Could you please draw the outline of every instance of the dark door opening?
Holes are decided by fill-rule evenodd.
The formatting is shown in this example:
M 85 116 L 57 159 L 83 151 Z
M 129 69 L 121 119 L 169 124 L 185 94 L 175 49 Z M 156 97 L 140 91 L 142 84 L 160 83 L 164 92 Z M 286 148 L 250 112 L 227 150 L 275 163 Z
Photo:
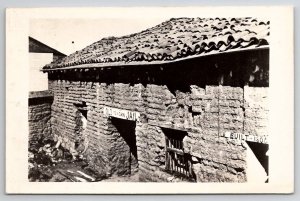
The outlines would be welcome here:
M 112 162 L 116 163 L 116 171 L 119 176 L 120 175 L 132 174 L 138 171 L 138 161 L 137 152 L 136 137 L 135 132 L 136 122 L 112 117 L 111 120 L 112 125 L 116 128 L 114 135 L 116 140 L 115 140 L 113 149 L 115 150 L 115 161 Z
M 265 182 L 266 183 L 270 182 L 269 181 L 268 179 L 269 173 L 269 158 L 267 153 L 269 149 L 269 145 L 267 144 L 258 143 L 254 142 L 250 142 L 248 141 L 247 143 L 249 147 L 253 153 L 260 164 L 263 168 L 266 174 L 267 178 Z M 249 160 L 248 162 L 250 162 Z

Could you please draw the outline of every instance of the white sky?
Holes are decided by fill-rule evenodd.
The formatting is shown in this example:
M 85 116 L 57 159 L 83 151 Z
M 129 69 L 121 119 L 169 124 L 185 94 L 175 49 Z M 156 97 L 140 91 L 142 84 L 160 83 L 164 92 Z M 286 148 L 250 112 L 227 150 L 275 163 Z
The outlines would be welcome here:
M 105 37 L 110 36 L 121 36 L 139 32 L 148 28 L 150 28 L 170 18 L 164 18 L 125 19 L 65 19 L 35 19 L 30 21 L 29 35 L 34 38 L 47 45 L 67 55 L 68 55 L 89 45 Z M 74 44 L 71 42 L 74 41 Z
M 87 11 L 83 9 L 69 8 L 67 9 L 63 8 L 57 9 L 55 14 L 52 9 L 44 9 L 43 13 L 39 13 L 35 18 L 30 20 L 29 33 L 30 36 L 63 53 L 68 55 L 89 45 L 107 36 L 121 36 L 139 32 L 168 20 L 173 17 L 227 17 L 231 16 L 238 17 L 253 16 L 253 11 L 258 12 L 260 15 L 264 12 L 259 12 L 258 8 L 238 10 L 236 7 L 228 7 L 225 9 L 221 7 L 208 8 L 190 7 L 184 9 L 180 8 L 167 8 L 163 7 L 157 8 L 137 8 L 97 8 L 91 9 Z M 47 16 L 51 16 L 53 18 L 44 18 Z M 75 44 L 71 44 L 73 40 Z M 40 12 L 40 9 L 35 10 Z M 77 16 L 79 18 L 73 18 Z

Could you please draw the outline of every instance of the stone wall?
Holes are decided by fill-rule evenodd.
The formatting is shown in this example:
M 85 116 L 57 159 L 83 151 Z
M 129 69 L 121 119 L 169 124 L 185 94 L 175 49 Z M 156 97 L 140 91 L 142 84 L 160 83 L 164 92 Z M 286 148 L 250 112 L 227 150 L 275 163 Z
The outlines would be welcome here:
M 138 159 L 138 168 L 141 181 L 167 181 L 173 176 L 165 171 L 165 154 L 166 150 L 164 128 L 187 131 L 187 135 L 184 139 L 184 151 L 191 156 L 196 180 L 200 182 L 243 182 L 247 180 L 246 171 L 247 163 L 245 159 L 246 149 L 240 141 L 223 137 L 224 132 L 241 133 L 249 133 L 257 135 L 266 135 L 267 108 L 260 103 L 265 103 L 267 88 L 251 87 L 209 86 L 202 87 L 195 85 L 191 85 L 188 91 L 170 89 L 167 85 L 149 84 L 127 84 L 119 83 L 111 84 L 95 82 L 56 80 L 49 80 L 49 88 L 54 94 L 54 100 L 52 106 L 52 116 L 51 121 L 53 134 L 56 140 L 61 140 L 63 146 L 69 149 L 74 149 L 77 138 L 83 139 L 86 149 L 85 154 L 89 161 L 92 168 L 109 175 L 114 174 L 128 174 L 128 165 L 124 160 Z M 117 128 L 113 125 L 110 118 L 106 117 L 103 113 L 104 106 L 140 112 L 141 117 L 135 126 L 135 132 L 137 152 L 137 158 L 128 155 L 128 146 L 118 146 L 124 143 Z M 77 105 L 84 102 L 87 106 L 87 127 L 84 136 L 76 136 L 75 130 Z M 255 95 L 259 89 L 260 95 Z
M 39 91 L 35 92 L 30 92 L 29 97 L 28 119 L 29 121 L 29 147 L 33 148 L 39 141 L 40 140 L 51 136 L 52 130 L 50 121 L 51 117 L 51 106 L 53 98 L 53 95 L 51 94 L 47 91 Z
M 243 108 L 243 89 L 238 87 L 208 86 L 204 89 L 196 86 L 191 86 L 191 93 L 184 93 L 177 91 L 175 95 L 171 94 L 167 87 L 153 86 L 147 86 L 148 90 L 147 108 L 146 111 L 150 126 L 145 131 L 144 135 L 146 139 L 140 140 L 141 145 L 145 140 L 149 144 L 145 147 L 148 147 L 145 159 L 148 163 L 142 169 L 150 171 L 157 171 L 157 167 L 164 170 L 165 162 L 165 155 L 164 151 L 165 145 L 164 134 L 159 127 L 170 128 L 187 131 L 187 135 L 184 139 L 184 150 L 193 156 L 193 166 L 197 181 L 206 182 L 225 182 L 246 181 L 245 171 L 246 167 L 245 154 L 245 149 L 240 142 L 230 141 L 224 138 L 219 135 L 228 131 L 236 133 L 243 133 L 243 121 L 244 117 Z M 149 158 L 148 154 L 153 160 L 149 162 Z M 150 165 L 154 170 L 149 169 Z M 141 156 L 138 161 L 142 161 Z M 146 150 L 144 146 L 142 150 Z
M 268 88 L 264 87 L 257 88 L 249 87 L 244 87 L 244 101 L 245 113 L 244 130 L 245 134 L 252 134 L 260 136 L 263 136 L 268 135 L 268 115 L 269 111 L 268 102 Z

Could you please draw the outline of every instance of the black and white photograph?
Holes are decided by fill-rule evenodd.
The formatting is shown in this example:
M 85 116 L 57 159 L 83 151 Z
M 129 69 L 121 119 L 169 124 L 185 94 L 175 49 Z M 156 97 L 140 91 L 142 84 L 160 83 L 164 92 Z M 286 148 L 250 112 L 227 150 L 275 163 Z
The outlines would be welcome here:
M 41 17 L 29 18 L 27 23 L 28 31 L 23 38 L 26 42 L 28 67 L 27 71 L 28 87 L 26 92 L 27 119 L 26 148 L 26 179 L 30 184 L 59 182 L 121 184 L 137 183 L 144 184 L 150 183 L 211 184 L 240 184 L 267 185 L 276 179 L 269 170 L 273 168 L 269 158 L 274 158 L 272 144 L 272 132 L 270 128 L 270 116 L 272 109 L 270 90 L 272 66 L 270 51 L 273 47 L 272 34 L 276 34 L 272 26 L 277 23 L 271 16 L 250 14 L 209 15 L 199 12 L 176 14 L 168 11 L 168 15 L 157 16 L 153 14 L 146 18 L 140 17 L 103 17 L 83 18 L 65 17 L 61 18 Z

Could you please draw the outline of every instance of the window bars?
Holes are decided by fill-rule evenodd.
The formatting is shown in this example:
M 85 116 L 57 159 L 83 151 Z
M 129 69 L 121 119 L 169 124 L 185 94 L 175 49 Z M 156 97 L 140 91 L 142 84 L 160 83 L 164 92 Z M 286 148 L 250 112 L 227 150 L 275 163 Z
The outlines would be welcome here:
M 185 132 L 181 131 L 169 130 L 168 128 L 169 132 L 165 132 L 166 146 L 166 170 L 172 173 L 172 174 L 176 174 L 190 178 L 193 176 L 191 166 L 192 168 L 192 165 L 189 154 L 184 153 L 183 144 L 183 139 L 185 135 Z

